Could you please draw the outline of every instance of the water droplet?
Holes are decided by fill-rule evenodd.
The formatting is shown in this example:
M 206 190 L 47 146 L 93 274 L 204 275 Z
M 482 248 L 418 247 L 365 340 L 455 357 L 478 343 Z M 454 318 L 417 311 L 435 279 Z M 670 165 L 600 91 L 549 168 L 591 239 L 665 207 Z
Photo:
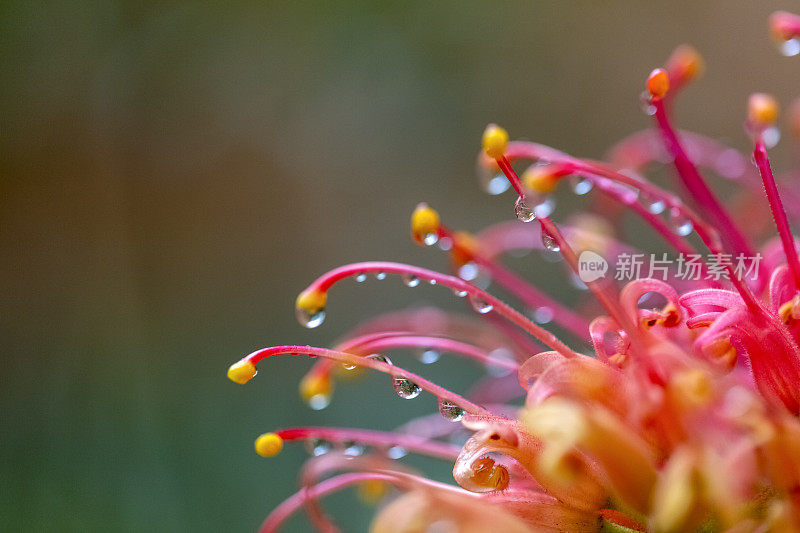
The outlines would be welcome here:
M 450 401 L 442 399 L 439 399 L 439 411 L 444 418 L 450 421 L 457 422 L 463 419 L 464 415 L 464 410 L 454 403 Z
M 390 365 L 392 364 L 391 360 L 387 357 L 381 354 L 371 354 L 367 356 L 366 357 L 366 358 L 385 363 Z
M 488 355 L 490 359 L 495 360 L 514 361 L 514 354 L 506 348 L 497 348 L 491 351 Z M 491 375 L 495 377 L 500 377 L 508 375 L 513 371 L 510 368 L 486 362 L 486 371 Z
M 493 175 L 489 175 L 483 179 L 485 191 L 492 195 L 499 195 L 509 189 L 510 183 L 504 174 L 501 173 Z
M 541 237 L 542 243 L 546 250 L 553 252 L 560 252 L 560 247 L 558 243 L 554 237 L 542 229 Z
M 553 212 L 555 208 L 556 204 L 555 200 L 553 196 L 547 196 L 540 202 L 536 205 L 534 209 L 534 213 L 537 218 L 549 217 Z
M 328 441 L 324 439 L 313 439 L 306 442 L 306 446 L 308 450 L 308 452 L 314 456 L 320 456 L 326 454 L 332 450 L 332 444 Z
M 437 285 L 437 280 L 435 279 L 429 279 L 428 281 L 429 285 L 433 286 Z
M 441 355 L 438 351 L 429 348 L 419 352 L 418 357 L 421 363 L 428 364 L 434 363 L 439 360 Z
M 533 313 L 533 318 L 536 323 L 542 324 L 546 324 L 552 321 L 554 317 L 554 312 L 550 307 L 542 306 L 535 309 Z
M 767 148 L 772 148 L 777 145 L 780 140 L 781 136 L 780 131 L 776 126 L 772 126 L 767 128 L 762 131 L 762 138 L 764 143 Z
M 452 249 L 453 243 L 452 239 L 448 237 L 442 237 L 438 242 L 439 248 L 443 251 L 448 251 Z
M 420 281 L 417 276 L 408 274 L 403 274 L 402 279 L 403 283 L 408 287 L 415 287 L 419 285 Z
M 412 399 L 420 395 L 422 389 L 414 382 L 404 377 L 395 377 L 393 380 L 393 387 L 398 396 L 404 399 Z
M 315 328 L 322 324 L 325 318 L 325 313 L 324 309 L 320 309 L 315 312 L 311 312 L 305 309 L 300 308 L 296 308 L 296 316 L 299 323 L 303 326 L 310 329 Z
M 800 38 L 795 37 L 783 41 L 779 43 L 779 50 L 781 54 L 787 57 L 791 57 L 800 54 Z
M 591 191 L 593 187 L 592 181 L 583 177 L 579 176 L 573 176 L 570 180 L 573 192 L 577 195 L 584 195 Z
M 472 306 L 478 313 L 483 314 L 489 313 L 493 309 L 493 305 L 487 302 L 479 297 L 470 295 L 470 302 Z
M 469 291 L 465 290 L 454 289 L 453 292 L 457 297 L 462 298 L 467 296 L 468 292 Z
M 522 197 L 518 197 L 514 207 L 514 211 L 517 218 L 519 220 L 526 223 L 535 220 L 536 216 L 533 209 L 529 207 Z
M 396 445 L 389 448 L 386 453 L 387 457 L 391 459 L 400 459 L 406 456 L 409 453 L 405 449 L 400 446 Z
M 307 401 L 310 408 L 317 411 L 322 410 L 329 406 L 331 402 L 331 396 L 326 394 L 317 394 L 310 397 Z
M 354 280 L 358 283 L 362 283 L 366 281 L 367 277 L 366 273 L 361 272 L 363 273 L 359 273 L 354 276 Z
M 693 225 L 691 221 L 681 213 L 680 209 L 673 207 L 669 212 L 669 226 L 675 233 L 681 236 L 688 236 L 693 230 Z
M 352 364 L 348 363 L 342 363 L 341 365 L 344 369 L 349 371 L 354 369 L 357 368 L 357 365 Z
M 458 276 L 462 279 L 466 281 L 471 281 L 478 277 L 479 273 L 479 267 L 473 262 L 467 262 L 459 268 L 458 272 Z
M 664 201 L 645 192 L 640 192 L 640 200 L 642 204 L 650 213 L 655 214 L 659 214 L 663 212 L 666 207 L 666 205 Z
M 645 90 L 640 95 L 640 104 L 641 108 L 646 115 L 651 116 L 656 113 L 656 107 L 652 103 L 651 98 L 651 94 Z
M 386 273 L 380 271 L 375 273 L 375 278 L 380 281 L 386 279 Z
M 435 244 L 439 241 L 439 237 L 437 233 L 432 232 L 427 234 L 423 237 L 423 241 L 425 245 L 430 246 L 434 245 Z
M 353 456 L 359 456 L 363 454 L 366 448 L 363 444 L 355 441 L 343 441 L 342 445 L 344 449 L 344 455 Z

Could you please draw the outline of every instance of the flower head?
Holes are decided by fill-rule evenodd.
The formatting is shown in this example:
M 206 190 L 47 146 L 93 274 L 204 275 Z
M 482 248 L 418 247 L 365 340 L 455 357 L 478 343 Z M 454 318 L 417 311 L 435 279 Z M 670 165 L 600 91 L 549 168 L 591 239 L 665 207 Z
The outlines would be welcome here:
M 381 500 L 392 486 L 398 495 L 378 512 L 371 529 L 377 533 L 428 531 L 484 532 L 580 531 L 797 531 L 800 524 L 800 263 L 789 220 L 800 218 L 797 199 L 790 192 L 785 206 L 766 152 L 777 140 L 778 102 L 768 94 L 753 94 L 742 114 L 753 145 L 753 167 L 746 166 L 747 156 L 700 135 L 676 130 L 669 112 L 678 93 L 703 72 L 703 60 L 693 48 L 682 46 L 647 78 L 642 99 L 656 127 L 618 142 L 605 163 L 579 158 L 539 144 L 509 140 L 508 131 L 492 123 L 484 132 L 478 165 L 491 193 L 514 189 L 516 222 L 502 223 L 474 236 L 448 227 L 442 214 L 423 203 L 411 215 L 411 236 L 417 244 L 442 248 L 451 257 L 452 275 L 393 262 L 365 262 L 342 266 L 319 277 L 296 300 L 297 317 L 306 328 L 323 324 L 329 291 L 342 280 L 400 276 L 407 286 L 436 285 L 467 301 L 477 317 L 466 318 L 430 308 L 404 311 L 373 318 L 332 348 L 290 345 L 259 349 L 229 367 L 228 378 L 241 385 L 252 379 L 261 360 L 277 355 L 310 356 L 316 362 L 300 384 L 301 397 L 314 409 L 324 408 L 331 401 L 336 380 L 360 368 L 387 374 L 397 395 L 410 400 L 424 393 L 437 398 L 439 414 L 406 423 L 394 432 L 324 427 L 287 428 L 263 434 L 254 441 L 257 454 L 271 458 L 292 441 L 305 441 L 312 456 L 301 474 L 301 489 L 272 512 L 260 530 L 274 531 L 301 506 L 319 531 L 339 531 L 320 506 L 323 496 L 357 484 L 368 501 Z M 572 307 L 559 303 L 503 265 L 505 251 L 535 249 L 562 261 L 574 282 L 590 293 L 594 303 Z M 456 393 L 391 361 L 384 353 L 414 350 L 422 363 L 433 363 L 444 353 L 480 363 L 488 376 L 466 394 Z M 702 175 L 709 170 L 742 184 L 750 211 L 770 209 L 778 238 L 758 247 L 748 220 L 732 217 Z M 675 250 L 676 261 L 653 255 L 628 277 L 619 273 L 644 254 L 617 238 L 623 228 L 618 214 L 629 209 Z M 587 214 L 555 224 L 552 195 L 566 180 L 580 196 L 594 191 L 596 206 L 608 210 L 609 222 Z M 454 483 L 435 482 L 401 463 L 408 452 L 452 462 Z M 771 33 L 787 56 L 800 44 L 800 17 L 782 12 L 771 16 Z M 648 166 L 661 162 L 673 167 L 681 195 L 664 190 L 643 177 Z M 527 314 L 498 299 L 487 288 L 490 282 L 508 292 Z M 459 428 L 470 432 L 465 444 L 455 445 L 449 439 Z M 790 128 L 798 134 L 798 104 L 790 112 Z M 550 331 L 551 324 L 563 330 L 567 343 Z M 782 177 L 787 184 L 800 178 L 796 172 Z M 616 257 L 616 277 L 608 268 Z

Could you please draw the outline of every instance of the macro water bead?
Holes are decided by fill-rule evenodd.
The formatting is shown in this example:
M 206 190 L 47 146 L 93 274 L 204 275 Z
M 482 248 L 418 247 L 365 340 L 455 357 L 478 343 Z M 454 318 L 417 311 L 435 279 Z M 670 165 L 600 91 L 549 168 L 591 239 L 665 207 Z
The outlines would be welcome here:
M 535 142 L 510 139 L 507 130 L 492 123 L 484 130 L 477 159 L 479 176 L 488 192 L 505 201 L 509 219 L 473 234 L 450 225 L 459 206 L 418 204 L 410 216 L 412 241 L 448 256 L 450 273 L 389 261 L 357 262 L 324 273 L 298 295 L 295 305 L 298 321 L 309 329 L 323 324 L 329 296 L 373 278 L 400 280 L 416 294 L 438 291 L 465 308 L 466 315 L 433 308 L 415 308 L 372 317 L 328 348 L 298 345 L 272 346 L 252 352 L 228 368 L 228 378 L 241 385 L 251 381 L 258 365 L 279 364 L 273 357 L 291 356 L 311 364 L 299 387 L 302 400 L 317 411 L 336 401 L 335 387 L 356 387 L 349 379 L 366 370 L 384 375 L 386 397 L 362 400 L 382 405 L 399 397 L 430 408 L 426 417 L 393 421 L 396 431 L 316 426 L 276 429 L 255 438 L 255 452 L 271 458 L 296 441 L 305 443 L 310 456 L 299 477 L 301 487 L 265 519 L 261 532 L 277 531 L 296 512 L 303 510 L 317 531 L 341 531 L 323 507 L 327 495 L 358 485 L 365 501 L 380 505 L 372 523 L 373 533 L 456 532 L 716 532 L 743 533 L 800 531 L 800 262 L 792 226 L 800 222 L 799 169 L 774 171 L 768 151 L 778 140 L 781 102 L 761 91 L 728 106 L 743 125 L 749 154 L 698 133 L 681 130 L 672 117 L 677 99 L 704 72 L 704 60 L 693 47 L 678 47 L 664 64 L 642 75 L 641 100 L 652 128 L 616 142 L 605 161 L 581 158 Z M 474 365 L 485 373 L 472 388 L 457 392 L 430 378 L 437 366 Z M 800 17 L 781 11 L 770 18 L 770 33 L 785 55 L 794 55 L 800 33 Z M 405 460 L 408 455 L 426 456 L 452 467 L 452 480 L 435 480 Z M 506 265 L 507 257 L 548 263 L 548 274 L 532 283 Z M 659 251 L 644 249 L 624 237 L 637 224 L 658 238 Z M 556 195 L 580 195 L 581 214 L 554 211 Z M 787 106 L 789 131 L 800 150 L 800 101 Z M 551 297 L 555 283 L 579 289 L 569 305 Z M 714 175 L 740 194 L 723 202 L 708 176 Z M 632 107 L 641 88 L 631 87 Z M 667 174 L 674 186 L 660 186 Z

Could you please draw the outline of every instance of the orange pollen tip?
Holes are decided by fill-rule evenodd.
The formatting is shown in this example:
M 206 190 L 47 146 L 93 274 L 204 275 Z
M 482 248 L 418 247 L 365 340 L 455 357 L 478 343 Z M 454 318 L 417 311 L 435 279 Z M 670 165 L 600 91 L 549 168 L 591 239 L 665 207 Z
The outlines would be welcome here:
M 522 176 L 522 180 L 526 187 L 529 189 L 542 194 L 548 194 L 554 190 L 559 180 L 559 176 L 551 172 L 546 165 L 534 165 L 525 170 Z
M 668 71 L 685 81 L 688 81 L 702 75 L 705 69 L 705 64 L 701 55 L 692 47 L 688 45 L 680 45 L 673 53 L 668 62 Z
M 415 241 L 419 243 L 424 243 L 426 239 L 429 235 L 438 236 L 440 225 L 440 219 L 437 212 L 424 203 L 420 203 L 413 212 L 411 218 L 411 234 Z
M 778 111 L 778 104 L 773 96 L 762 93 L 756 93 L 749 96 L 748 107 L 748 118 L 751 123 L 759 125 L 767 125 L 772 123 L 777 119 Z
M 737 356 L 736 348 L 731 344 L 729 339 L 724 338 L 722 339 L 718 339 L 706 346 L 703 351 L 711 360 L 724 366 L 732 368 L 735 363 Z
M 227 374 L 228 378 L 238 384 L 245 384 L 257 374 L 256 366 L 252 362 L 243 360 L 233 364 L 229 368 Z
M 663 98 L 669 90 L 669 75 L 663 68 L 657 68 L 651 72 L 647 80 L 647 89 L 653 98 Z
M 793 303 L 794 302 L 790 301 L 783 304 L 779 309 L 779 316 L 782 322 L 786 324 L 790 323 L 794 319 L 793 314 Z
M 678 308 L 671 304 L 667 304 L 661 311 L 661 316 L 658 320 L 658 324 L 664 327 L 674 327 L 680 324 L 682 316 Z
M 255 442 L 254 447 L 257 454 L 263 457 L 272 457 L 278 454 L 283 449 L 283 439 L 278 435 L 274 433 L 265 433 L 258 437 Z
M 503 158 L 509 140 L 509 136 L 506 130 L 494 124 L 489 124 L 483 133 L 482 144 L 484 152 L 491 158 L 497 160 Z

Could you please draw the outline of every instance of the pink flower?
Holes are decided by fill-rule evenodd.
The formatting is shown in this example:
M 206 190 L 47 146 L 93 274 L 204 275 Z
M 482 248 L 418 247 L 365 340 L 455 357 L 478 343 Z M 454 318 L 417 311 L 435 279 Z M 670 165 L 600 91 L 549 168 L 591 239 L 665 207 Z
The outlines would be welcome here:
M 766 94 L 751 95 L 745 127 L 753 140 L 753 169 L 745 156 L 700 135 L 676 130 L 668 112 L 677 93 L 702 72 L 702 60 L 692 48 L 682 47 L 649 76 L 643 98 L 646 112 L 654 117 L 655 131 L 635 134 L 614 146 L 606 163 L 577 158 L 539 144 L 509 140 L 506 130 L 491 124 L 485 131 L 478 166 L 490 191 L 500 193 L 510 184 L 517 196 L 514 210 L 520 222 L 502 223 L 474 236 L 450 229 L 433 209 L 421 203 L 411 217 L 411 235 L 419 245 L 438 246 L 451 254 L 453 276 L 399 263 L 367 262 L 343 266 L 321 276 L 299 295 L 296 304 L 299 321 L 309 328 L 322 324 L 329 291 L 341 280 L 400 275 L 408 286 L 435 284 L 468 301 L 482 321 L 430 309 L 405 311 L 374 318 L 331 349 L 308 346 L 276 346 L 255 351 L 230 367 L 228 377 L 239 384 L 251 380 L 261 360 L 278 355 L 308 356 L 317 360 L 300 385 L 301 396 L 316 410 L 329 405 L 337 377 L 365 368 L 390 375 L 396 394 L 411 399 L 425 392 L 437 397 L 440 414 L 409 422 L 394 432 L 318 427 L 288 428 L 259 436 L 254 446 L 259 454 L 273 457 L 289 441 L 306 441 L 313 456 L 301 472 L 301 489 L 269 514 L 260 531 L 275 531 L 293 512 L 303 507 L 319 531 L 339 531 L 320 504 L 323 496 L 356 484 L 367 499 L 381 500 L 392 486 L 399 493 L 378 512 L 371 529 L 377 533 L 437 531 L 485 532 L 580 531 L 800 531 L 800 262 L 786 212 L 766 152 L 776 138 L 777 102 Z M 571 307 L 558 303 L 502 265 L 500 256 L 511 249 L 533 249 L 560 256 L 596 301 Z M 619 289 L 606 261 L 625 257 L 630 267 L 641 253 L 615 239 L 623 208 L 631 210 L 680 254 L 676 264 L 650 258 L 649 274 L 638 271 Z M 381 354 L 402 349 L 420 351 L 422 362 L 433 362 L 444 352 L 485 364 L 489 375 L 467 394 L 458 394 L 405 369 Z M 779 238 L 759 249 L 752 243 L 752 223 L 744 217 L 732 217 L 707 184 L 699 169 L 709 168 L 742 184 L 749 213 L 770 207 Z M 587 213 L 557 226 L 551 219 L 553 190 L 569 179 L 578 195 L 595 189 L 596 205 L 608 212 L 610 223 Z M 455 485 L 432 481 L 399 461 L 408 452 L 452 462 Z M 771 32 L 785 54 L 800 53 L 800 17 L 778 12 L 771 17 Z M 688 203 L 641 177 L 646 167 L 660 161 L 672 165 Z M 523 306 L 533 310 L 533 320 L 483 289 L 489 281 L 507 291 Z M 448 438 L 460 427 L 471 435 L 463 446 L 455 446 Z M 553 323 L 572 339 L 569 345 L 542 326 Z M 796 195 L 789 189 L 789 216 L 800 218 Z M 792 130 L 800 135 L 800 113 L 794 111 Z M 696 258 L 694 276 L 685 275 L 689 257 Z M 641 304 L 650 296 L 662 301 L 650 309 Z M 525 396 L 524 407 L 514 407 L 513 399 Z M 514 166 L 530 165 L 519 178 Z

